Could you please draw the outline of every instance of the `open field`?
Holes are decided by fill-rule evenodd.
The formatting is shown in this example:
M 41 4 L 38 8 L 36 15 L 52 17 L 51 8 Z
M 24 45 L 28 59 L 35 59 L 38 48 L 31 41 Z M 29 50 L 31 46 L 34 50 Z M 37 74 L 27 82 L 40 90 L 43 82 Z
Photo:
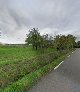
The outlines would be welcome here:
M 14 47 L 6 46 L 0 46 L 0 61 L 13 60 L 19 60 L 32 58 L 43 53 L 43 49 L 42 51 L 40 50 L 36 51 L 34 50 L 30 47 L 18 47 L 12 46 Z M 48 53 L 54 50 L 50 49 L 48 49 L 44 51 L 44 53 Z
M 48 53 L 51 52 L 55 51 L 52 49 L 48 49 L 44 51 L 44 53 L 43 52 L 43 49 L 42 51 L 40 50 L 37 51 L 32 49 L 31 47 L 18 47 L 12 46 L 14 47 L 6 46 L 0 46 L 0 66 L 5 64 L 17 62 L 24 60 L 30 59 L 42 54 Z
M 55 65 L 59 64 L 59 62 L 62 62 L 58 60 L 58 63 L 56 59 L 57 59 L 63 55 L 67 55 L 65 54 L 69 52 L 67 51 L 59 52 L 51 48 L 43 50 L 34 50 L 30 47 L 11 47 L 1 46 L 0 49 L 0 92 L 2 91 L 2 92 L 20 92 L 16 89 L 14 88 L 17 88 L 17 84 L 15 83 L 19 83 L 21 85 L 23 85 L 23 86 L 19 86 L 21 90 L 24 90 L 24 85 L 24 83 L 26 87 L 27 89 L 27 84 L 24 82 L 26 82 L 30 81 L 29 85 L 30 84 L 31 86 L 31 81 L 33 81 L 31 78 L 32 78 L 36 79 L 34 78 L 35 76 L 35 71 L 38 71 L 38 70 L 41 71 L 41 75 L 39 72 L 36 73 L 40 75 L 36 75 L 36 77 L 42 76 L 44 73 L 45 71 L 45 73 L 50 70 L 54 68 Z M 6 89 L 10 89 L 7 91 L 6 90 Z M 53 61 L 56 60 L 55 62 Z M 20 91 L 23 92 L 25 91 Z M 55 63 L 52 63 L 53 62 Z M 33 77 L 30 77 L 31 76 Z M 26 79 L 27 78 L 29 79 Z

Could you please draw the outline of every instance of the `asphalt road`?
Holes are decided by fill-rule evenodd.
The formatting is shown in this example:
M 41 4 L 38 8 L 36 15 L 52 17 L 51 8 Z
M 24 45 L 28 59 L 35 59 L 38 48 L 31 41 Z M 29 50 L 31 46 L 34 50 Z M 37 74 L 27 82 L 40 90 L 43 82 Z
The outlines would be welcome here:
M 52 71 L 47 75 L 40 80 L 36 85 L 31 88 L 30 88 L 28 92 L 80 92 L 80 49 L 77 49 L 71 56 L 66 59 L 64 63 L 62 63 L 62 65 L 57 69 Z

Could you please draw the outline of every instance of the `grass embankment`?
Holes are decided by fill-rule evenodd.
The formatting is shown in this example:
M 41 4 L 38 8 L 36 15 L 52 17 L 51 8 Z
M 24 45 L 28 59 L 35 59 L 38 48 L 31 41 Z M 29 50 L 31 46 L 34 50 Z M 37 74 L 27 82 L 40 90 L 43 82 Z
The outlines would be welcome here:
M 0 62 L 0 92 L 25 92 L 23 91 L 27 89 L 26 88 L 30 87 L 30 85 L 34 84 L 35 81 L 46 73 L 51 70 L 57 65 L 60 63 L 64 56 L 65 58 L 66 54 L 66 53 L 68 53 L 68 51 L 60 52 L 54 51 L 56 50 L 49 48 L 51 49 L 46 49 L 44 52 L 39 50 L 37 51 L 36 51 L 29 47 L 28 48 L 8 47 L 7 47 L 3 46 L 5 47 L 0 47 L 0 57 L 1 55 Z

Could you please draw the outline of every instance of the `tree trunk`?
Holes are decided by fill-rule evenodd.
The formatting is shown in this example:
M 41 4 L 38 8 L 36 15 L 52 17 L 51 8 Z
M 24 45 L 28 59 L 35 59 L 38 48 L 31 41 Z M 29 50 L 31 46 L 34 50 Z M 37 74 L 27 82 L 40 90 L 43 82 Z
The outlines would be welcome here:
M 37 49 L 37 44 L 36 46 L 36 51 Z

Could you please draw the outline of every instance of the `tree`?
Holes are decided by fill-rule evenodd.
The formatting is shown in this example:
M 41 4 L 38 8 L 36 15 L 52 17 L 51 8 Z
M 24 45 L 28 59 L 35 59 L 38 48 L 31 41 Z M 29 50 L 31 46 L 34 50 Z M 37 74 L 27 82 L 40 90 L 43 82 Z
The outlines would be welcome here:
M 62 50 L 64 46 L 63 47 L 64 40 L 64 36 L 58 35 L 56 37 L 55 35 L 54 42 L 54 47 L 58 50 Z
M 40 34 L 38 31 L 38 28 L 34 28 L 30 30 L 29 29 L 29 34 L 27 35 L 26 42 L 27 44 L 31 44 L 33 47 L 34 48 L 37 50 L 39 48 L 47 48 L 54 47 L 58 50 L 62 50 L 71 49 L 74 47 L 76 42 L 75 43 L 76 37 L 70 34 L 66 36 L 64 35 L 57 35 L 54 37 L 54 41 L 53 38 L 53 37 L 48 34 L 46 34 L 42 36 Z
M 70 35 L 64 36 L 66 35 L 59 35 L 55 36 L 54 41 L 55 46 L 58 50 L 62 50 L 69 49 L 73 48 L 75 43 L 76 38 L 72 35 L 68 34 Z
M 42 36 L 41 38 L 39 31 L 38 33 L 38 28 L 34 28 L 30 30 L 28 35 L 27 36 L 26 41 L 24 41 L 28 44 L 32 44 L 33 48 L 36 48 L 37 51 L 38 47 L 40 48 L 41 46 Z
M 68 35 L 67 36 L 67 42 L 68 48 L 73 48 L 76 42 L 75 43 L 76 37 L 70 34 Z
M 52 46 L 53 44 L 53 37 L 51 36 L 48 35 L 50 34 L 46 34 L 42 36 L 43 40 L 43 44 L 41 45 L 45 48 L 48 48 Z
M 80 41 L 76 42 L 75 46 L 76 48 L 80 48 Z

